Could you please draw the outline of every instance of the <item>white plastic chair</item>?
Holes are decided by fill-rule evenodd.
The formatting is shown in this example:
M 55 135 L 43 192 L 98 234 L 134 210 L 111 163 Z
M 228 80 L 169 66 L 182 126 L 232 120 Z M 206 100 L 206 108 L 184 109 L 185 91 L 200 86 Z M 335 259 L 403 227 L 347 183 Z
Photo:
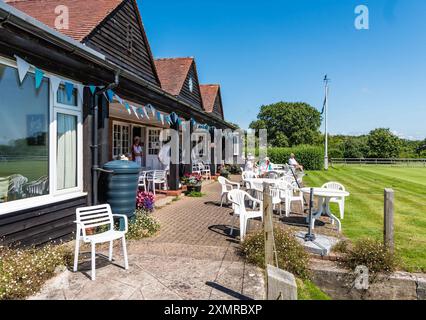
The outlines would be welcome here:
M 139 188 L 143 188 L 145 192 L 146 190 L 147 192 L 146 180 L 147 176 L 147 172 L 145 171 L 144 171 L 140 173 L 139 178 L 138 186 Z
M 148 173 L 147 176 L 148 187 L 149 189 L 152 185 L 153 193 L 155 196 L 156 194 L 156 190 L 155 188 L 157 184 L 162 185 L 163 185 L 164 190 L 167 190 L 167 172 L 163 170 L 155 170 L 155 171 Z
M 228 200 L 232 203 L 234 211 L 234 222 L 236 217 L 239 217 L 240 221 L 240 240 L 243 242 L 247 231 L 247 226 L 249 219 L 260 218 L 263 220 L 263 202 L 250 196 L 248 193 L 242 190 L 236 189 L 228 192 Z M 253 207 L 253 211 L 246 211 L 246 199 L 254 203 Z M 230 233 L 232 236 L 234 228 L 232 224 Z M 255 209 L 258 204 L 259 208 L 260 209 L 256 210 Z
M 108 242 L 110 243 L 109 250 L 109 261 L 112 261 L 113 249 L 113 241 L 115 240 L 122 239 L 122 245 L 124 260 L 124 265 L 126 270 L 129 269 L 125 236 L 128 230 L 128 220 L 126 215 L 112 214 L 111 208 L 109 204 L 95 206 L 76 209 L 76 219 L 75 223 L 77 224 L 75 250 L 73 271 L 77 272 L 80 241 L 91 244 L 91 276 L 92 280 L 96 280 L 96 253 L 95 248 L 96 244 Z M 92 235 L 86 235 L 86 229 L 98 227 L 102 226 L 110 226 L 109 230 L 104 232 Z M 114 222 L 113 217 L 119 217 L 124 219 L 125 231 L 120 231 L 114 230 Z
M 22 197 L 23 195 L 23 186 L 28 182 L 28 178 L 18 174 L 16 174 L 11 176 L 10 177 L 10 182 L 9 189 L 9 193 L 14 193 L 19 196 Z
M 304 202 L 303 193 L 296 187 L 292 184 L 285 181 L 281 181 L 278 185 L 278 189 L 280 190 L 280 196 L 285 205 L 285 209 L 286 217 L 290 217 L 289 216 L 291 212 L 291 206 L 293 202 L 300 202 L 302 210 L 304 209 Z
M 345 197 L 335 197 L 330 199 L 330 202 L 336 203 L 339 205 L 340 217 L 342 219 L 344 219 L 345 203 Z M 325 188 L 335 190 L 346 191 L 345 187 L 341 184 L 337 182 L 328 182 L 323 185 L 322 188 Z
M 10 181 L 10 177 L 0 177 L 0 203 L 7 202 L 8 200 L 8 194 Z
M 199 163 L 192 163 L 192 168 L 191 172 L 194 174 L 198 174 L 201 175 L 201 171 Z
M 249 179 L 257 178 L 257 176 L 255 172 L 251 171 L 243 171 L 242 174 L 242 180 L 245 181 Z
M 225 198 L 229 192 L 234 189 L 240 189 L 240 187 L 239 183 L 232 182 L 225 178 L 221 176 L 219 177 L 218 178 L 218 182 L 220 183 L 221 187 L 221 208 L 223 205 L 224 196 Z
M 202 164 L 204 163 L 199 163 L 199 169 L 203 178 L 210 180 L 211 180 L 211 173 L 210 166 L 208 165 Z

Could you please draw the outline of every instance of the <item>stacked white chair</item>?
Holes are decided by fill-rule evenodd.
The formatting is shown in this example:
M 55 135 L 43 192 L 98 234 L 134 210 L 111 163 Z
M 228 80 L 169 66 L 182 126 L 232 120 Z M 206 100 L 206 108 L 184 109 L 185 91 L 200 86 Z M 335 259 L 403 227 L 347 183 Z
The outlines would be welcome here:
M 243 242 L 247 231 L 247 227 L 249 219 L 259 218 L 263 219 L 263 202 L 250 196 L 246 191 L 235 189 L 228 192 L 228 199 L 232 204 L 234 211 L 234 221 L 239 216 L 240 224 L 240 240 Z M 246 199 L 250 202 L 254 203 L 253 210 L 247 212 L 246 205 Z M 230 234 L 232 235 L 234 229 L 232 225 Z M 258 205 L 259 209 L 255 210 Z
M 148 174 L 144 171 L 145 172 L 141 172 L 139 176 L 139 180 L 138 185 L 139 188 L 143 188 L 145 192 L 146 191 L 147 191 L 146 181 L 147 175 Z
M 336 197 L 330 199 L 330 202 L 336 203 L 339 205 L 340 217 L 342 219 L 344 219 L 345 203 L 345 197 Z M 335 190 L 346 191 L 345 187 L 340 183 L 336 182 L 327 182 L 329 183 L 325 183 L 322 187 L 323 188 Z
M 112 214 L 111 208 L 109 204 L 89 207 L 79 208 L 76 211 L 76 219 L 75 223 L 77 224 L 74 261 L 73 271 L 77 272 L 80 242 L 81 241 L 91 244 L 91 276 L 92 280 L 96 280 L 96 244 L 101 243 L 109 242 L 109 261 L 112 261 L 113 249 L 113 241 L 115 240 L 122 239 L 122 247 L 124 259 L 124 266 L 126 270 L 129 268 L 128 261 L 125 235 L 128 230 L 128 221 L 127 216 L 124 215 Z M 86 229 L 100 227 L 102 226 L 109 226 L 109 230 L 104 232 L 92 235 L 86 235 Z M 120 231 L 114 230 L 114 217 L 118 217 L 124 219 L 125 231 Z
M 208 165 L 202 164 L 204 163 L 199 163 L 198 166 L 199 166 L 199 170 L 203 178 L 210 180 L 211 180 L 211 173 L 210 166 Z

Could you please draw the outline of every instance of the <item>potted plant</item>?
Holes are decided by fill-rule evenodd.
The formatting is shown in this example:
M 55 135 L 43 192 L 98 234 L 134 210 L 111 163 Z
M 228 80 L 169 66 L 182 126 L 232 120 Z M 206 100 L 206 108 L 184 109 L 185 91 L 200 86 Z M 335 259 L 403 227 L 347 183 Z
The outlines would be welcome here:
M 222 177 L 229 178 L 230 173 L 225 166 L 222 166 L 220 169 L 220 174 Z
M 187 187 L 187 191 L 188 193 L 193 192 L 201 192 L 202 184 L 202 178 L 200 174 L 192 173 L 194 174 L 185 174 L 184 177 L 181 178 L 181 183 Z

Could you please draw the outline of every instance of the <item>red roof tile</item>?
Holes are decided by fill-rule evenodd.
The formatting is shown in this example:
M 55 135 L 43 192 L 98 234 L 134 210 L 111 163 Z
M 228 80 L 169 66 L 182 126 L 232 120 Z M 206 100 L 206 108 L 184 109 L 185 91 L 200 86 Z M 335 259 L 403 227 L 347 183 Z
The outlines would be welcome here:
M 211 84 L 213 85 L 200 85 L 200 87 L 203 103 L 205 110 L 205 111 L 210 113 L 214 111 L 214 105 L 216 100 L 217 94 L 218 96 L 220 86 L 216 84 Z
M 50 27 L 55 29 L 55 19 L 59 16 L 55 12 L 55 8 L 60 5 L 63 5 L 69 8 L 69 29 L 62 29 L 58 31 L 81 42 L 81 41 L 93 31 L 95 27 L 103 21 L 109 14 L 121 4 L 124 0 L 5 0 L 6 3 L 29 15 Z
M 187 77 L 194 59 L 195 58 L 176 58 L 156 59 L 155 64 L 157 71 L 161 84 L 162 89 L 173 95 L 178 96 L 180 93 Z

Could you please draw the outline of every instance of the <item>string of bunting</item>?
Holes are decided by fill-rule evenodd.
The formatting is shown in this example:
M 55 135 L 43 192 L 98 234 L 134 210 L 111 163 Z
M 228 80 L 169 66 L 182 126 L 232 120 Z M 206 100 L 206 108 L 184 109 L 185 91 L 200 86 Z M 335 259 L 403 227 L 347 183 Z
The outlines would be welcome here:
M 137 107 L 129 103 L 117 95 L 113 90 L 110 89 L 103 93 L 105 97 L 110 103 L 116 101 L 124 107 L 129 114 L 133 112 L 137 119 L 145 118 L 148 120 L 155 119 L 163 125 L 167 124 L 171 126 L 174 125 L 182 126 L 182 120 L 174 111 L 170 114 L 164 114 L 156 109 L 150 104 L 144 105 L 146 106 Z M 61 85 L 63 86 L 67 99 L 72 100 L 76 88 L 78 97 L 83 101 L 83 89 L 88 87 L 93 96 L 99 88 L 103 90 L 104 86 L 97 86 L 92 84 L 86 85 L 75 84 L 53 75 L 49 75 L 50 82 L 50 86 L 52 93 L 56 93 Z M 15 55 L 20 83 L 22 84 L 28 72 L 33 68 L 35 76 L 35 88 L 39 89 L 43 81 L 45 74 L 45 72 L 39 68 L 30 64 L 19 56 Z M 215 127 L 211 127 L 207 124 L 199 124 L 191 117 L 190 122 L 193 128 L 201 128 L 209 131 Z

